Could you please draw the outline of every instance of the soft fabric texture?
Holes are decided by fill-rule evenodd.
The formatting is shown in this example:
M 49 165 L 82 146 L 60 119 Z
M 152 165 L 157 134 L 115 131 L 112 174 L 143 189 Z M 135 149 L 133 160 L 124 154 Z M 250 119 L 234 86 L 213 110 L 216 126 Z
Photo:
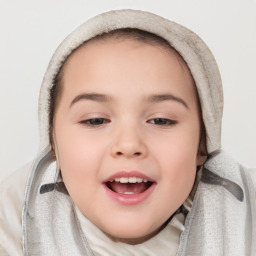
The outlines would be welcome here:
M 192 207 L 186 218 L 184 229 L 181 235 L 177 254 L 178 256 L 193 255 L 201 256 L 208 255 L 255 255 L 256 223 L 256 198 L 255 189 L 250 176 L 244 168 L 223 152 L 216 152 L 205 163 L 195 195 Z M 47 148 L 34 163 L 32 170 L 33 176 L 31 176 L 26 189 L 26 194 L 23 217 L 24 255 L 94 255 L 90 247 L 76 212 L 75 207 L 65 188 L 64 184 L 58 176 L 58 170 L 50 152 L 50 148 Z
M 98 228 L 82 215 L 77 208 L 77 215 L 81 224 L 82 229 L 87 238 L 88 243 L 93 252 L 95 256 L 131 256 L 129 255 L 138 256 L 145 255 L 149 256 L 153 256 L 158 255 L 165 256 L 176 255 L 178 249 L 179 239 L 180 235 L 184 228 L 184 217 L 183 213 L 177 214 L 161 232 L 151 239 L 141 244 L 131 245 L 114 241 L 113 241 L 105 234 Z
M 64 61 L 74 49 L 87 40 L 101 33 L 120 28 L 136 28 L 156 34 L 167 40 L 181 55 L 187 63 L 196 84 L 202 109 L 203 119 L 206 128 L 207 138 L 207 149 L 210 154 L 203 168 L 195 194 L 192 207 L 186 217 L 184 226 L 180 223 L 178 232 L 171 232 L 173 222 L 177 221 L 178 215 L 156 236 L 151 239 L 150 246 L 155 243 L 160 246 L 159 237 L 166 239 L 170 236 L 176 241 L 166 254 L 182 256 L 188 255 L 203 256 L 256 255 L 256 216 L 256 206 L 255 189 L 248 171 L 220 150 L 221 144 L 221 123 L 223 103 L 221 80 L 216 63 L 210 51 L 202 40 L 194 33 L 180 25 L 153 14 L 145 12 L 132 10 L 122 10 L 105 13 L 95 17 L 82 25 L 63 41 L 52 58 L 44 78 L 40 94 L 39 109 L 40 134 L 41 138 L 40 150 L 29 170 L 29 177 L 26 185 L 22 221 L 23 252 L 24 256 L 33 255 L 94 255 L 92 250 L 100 250 L 100 245 L 94 244 L 90 236 L 90 229 L 97 229 L 77 211 L 60 177 L 54 160 L 50 151 L 48 131 L 48 115 L 49 91 L 53 84 L 54 79 Z M 19 234 L 20 217 L 15 218 L 16 222 L 9 231 L 7 225 L 10 221 L 8 212 L 17 213 L 17 209 L 12 209 L 13 203 L 0 211 L 0 232 L 8 231 L 0 241 L 6 252 L 20 252 L 12 255 L 19 255 L 21 251 L 20 244 L 21 237 L 15 233 Z M 0 196 L 5 197 L 6 188 L 1 190 Z M 109 255 L 124 255 L 116 251 Z M 8 239 L 11 241 L 9 250 Z M 16 198 L 16 196 L 9 196 L 9 198 Z M 167 240 L 160 240 L 163 244 Z M 98 234 L 99 240 L 102 234 Z M 20 205 L 21 200 L 17 199 Z
M 31 164 L 27 164 L 11 175 L 0 183 L 0 256 L 11 255 L 22 255 L 22 232 L 21 223 L 22 215 L 21 215 L 24 197 L 25 187 L 26 181 L 30 170 Z
M 23 255 L 22 250 L 22 240 L 21 217 L 22 206 L 26 181 L 31 164 L 28 164 L 15 172 L 6 179 L 0 184 L 0 255 L 5 256 L 16 255 L 14 256 Z M 180 215 L 176 215 L 170 224 L 175 228 L 175 232 L 171 234 L 172 236 L 172 241 L 179 240 L 179 235 L 184 229 Z M 88 225 L 84 231 L 87 236 L 96 229 L 89 221 L 78 215 L 79 220 L 83 226 L 86 221 Z M 106 246 L 105 241 L 101 241 L 98 247 L 96 243 L 92 244 L 90 240 L 97 236 L 97 239 L 101 239 L 96 234 L 92 234 L 92 235 L 88 240 L 91 247 L 98 252 L 102 249 L 102 246 Z M 249 169 L 250 173 L 253 179 L 256 188 L 256 169 Z M 178 244 L 173 243 L 173 250 L 178 248 Z M 189 202 L 188 208 L 189 210 L 191 206 L 191 202 Z M 167 241 L 168 241 L 168 237 L 162 237 Z M 109 252 L 109 245 L 106 252 Z M 133 252 L 129 255 L 134 255 Z M 227 254 L 219 254 L 222 255 L 229 255 Z M 118 254 L 121 256 L 124 256 L 122 254 Z M 107 255 L 113 255 L 111 254 L 104 254 Z M 146 255 L 145 253 L 140 255 Z M 169 255 L 172 256 L 171 252 Z

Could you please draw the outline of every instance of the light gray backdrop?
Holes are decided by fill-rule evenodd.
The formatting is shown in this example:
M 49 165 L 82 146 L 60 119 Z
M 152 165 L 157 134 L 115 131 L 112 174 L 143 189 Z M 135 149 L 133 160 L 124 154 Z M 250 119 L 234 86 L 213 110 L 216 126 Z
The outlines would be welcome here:
M 223 124 L 223 148 L 244 165 L 250 167 L 256 167 L 256 46 L 256 1 L 251 0 L 192 0 L 161 0 L 156 1 L 142 0 L 96 0 L 92 1 L 78 0 L 46 0 L 42 1 L 22 0 L 0 0 L 0 137 L 0 180 L 25 163 L 32 160 L 38 149 L 39 140 L 38 135 L 37 112 L 37 103 L 40 86 L 43 76 L 51 56 L 58 45 L 66 35 L 83 22 L 94 15 L 113 9 L 129 8 L 140 9 L 150 11 L 186 26 L 200 35 L 208 45 L 215 56 L 221 72 L 224 86 L 225 106 Z

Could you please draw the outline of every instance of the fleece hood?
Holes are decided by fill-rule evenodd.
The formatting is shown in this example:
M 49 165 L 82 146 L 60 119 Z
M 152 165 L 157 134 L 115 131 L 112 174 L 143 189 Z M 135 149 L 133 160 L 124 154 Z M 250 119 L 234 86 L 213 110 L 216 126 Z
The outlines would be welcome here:
M 63 41 L 57 49 L 52 58 L 49 65 L 44 78 L 41 89 L 39 103 L 39 109 L 40 145 L 40 151 L 49 145 L 49 139 L 48 132 L 49 128 L 48 119 L 49 113 L 48 106 L 50 99 L 50 90 L 54 83 L 54 79 L 65 60 L 73 50 L 77 48 L 86 41 L 105 32 L 117 29 L 126 28 L 135 28 L 155 34 L 163 38 L 169 42 L 172 47 L 176 49 L 186 62 L 195 81 L 201 105 L 203 120 L 206 130 L 206 140 L 207 152 L 210 153 L 221 148 L 221 128 L 223 105 L 223 100 L 222 85 L 219 71 L 215 60 L 211 52 L 201 38 L 188 29 L 178 24 L 151 13 L 135 10 L 116 10 L 99 15 L 89 20 L 80 26 Z
M 227 256 L 256 255 L 256 203 L 255 192 L 251 178 L 244 168 L 220 150 L 221 144 L 221 124 L 223 103 L 221 79 L 214 57 L 203 41 L 195 34 L 186 28 L 156 15 L 147 12 L 132 10 L 118 10 L 99 15 L 84 23 L 68 36 L 58 48 L 51 60 L 42 84 L 39 101 L 40 143 L 40 151 L 32 165 L 26 187 L 24 200 L 22 221 L 23 243 L 23 252 L 25 256 L 34 255 L 60 255 L 64 256 L 75 255 L 94 255 L 88 243 L 76 213 L 75 206 L 66 188 L 51 152 L 48 133 L 49 128 L 48 121 L 49 115 L 48 110 L 50 99 L 50 90 L 54 84 L 54 80 L 61 66 L 72 51 L 88 40 L 102 33 L 121 28 L 135 28 L 153 33 L 167 40 L 180 54 L 186 62 L 195 81 L 201 105 L 203 119 L 206 129 L 207 149 L 209 157 L 201 169 L 192 207 L 186 218 L 183 231 L 180 237 L 179 247 L 176 256 L 182 256 L 193 255 L 198 256 L 223 255 Z

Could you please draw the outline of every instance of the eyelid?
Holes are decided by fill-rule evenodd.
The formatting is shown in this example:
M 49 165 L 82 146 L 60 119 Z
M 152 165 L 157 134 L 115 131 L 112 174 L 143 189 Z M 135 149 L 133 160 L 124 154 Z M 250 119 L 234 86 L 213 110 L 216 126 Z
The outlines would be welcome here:
M 85 114 L 85 113 L 82 115 L 80 117 L 81 120 L 86 120 L 100 118 L 106 119 L 110 119 L 109 115 L 106 114 L 102 112 L 95 112 L 91 111 L 89 112 Z
M 152 119 L 160 118 L 163 119 L 169 119 L 174 121 L 174 120 L 178 121 L 176 120 L 180 117 L 178 115 L 173 113 L 169 113 L 169 111 L 164 111 L 162 112 L 157 112 L 151 113 L 151 114 L 147 116 L 147 120 Z

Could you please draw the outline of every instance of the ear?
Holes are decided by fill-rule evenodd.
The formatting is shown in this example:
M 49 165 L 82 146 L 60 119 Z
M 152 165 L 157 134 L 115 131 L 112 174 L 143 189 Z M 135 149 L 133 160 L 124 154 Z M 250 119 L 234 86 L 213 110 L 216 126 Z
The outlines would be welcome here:
M 207 152 L 206 143 L 205 139 L 202 139 L 202 136 L 201 136 L 198 149 L 197 157 L 196 162 L 197 166 L 199 166 L 203 165 L 207 158 Z
M 202 155 L 198 152 L 196 164 L 198 165 L 196 166 L 202 166 L 206 160 L 207 158 L 207 156 L 206 155 Z

